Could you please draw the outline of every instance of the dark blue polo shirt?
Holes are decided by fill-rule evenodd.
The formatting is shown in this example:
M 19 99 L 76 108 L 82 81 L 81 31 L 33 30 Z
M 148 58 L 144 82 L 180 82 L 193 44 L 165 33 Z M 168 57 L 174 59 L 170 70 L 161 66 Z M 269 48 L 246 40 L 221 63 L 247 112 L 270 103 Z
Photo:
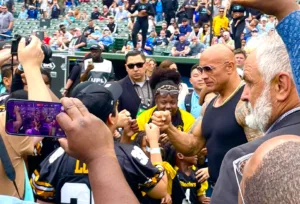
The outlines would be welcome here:
M 188 47 L 190 43 L 186 40 L 182 42 L 179 42 L 181 41 L 176 42 L 174 46 L 175 46 L 177 51 L 183 51 L 187 45 Z
M 181 25 L 179 28 L 179 32 L 185 34 L 189 32 L 192 32 L 192 29 L 190 25 L 185 25 L 187 26 Z

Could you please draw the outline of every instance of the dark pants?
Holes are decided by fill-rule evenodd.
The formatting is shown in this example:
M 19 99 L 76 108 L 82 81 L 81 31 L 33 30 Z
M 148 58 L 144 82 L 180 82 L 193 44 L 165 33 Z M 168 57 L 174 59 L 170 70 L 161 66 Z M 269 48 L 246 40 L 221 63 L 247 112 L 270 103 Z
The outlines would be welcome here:
M 170 21 L 173 17 L 175 21 L 175 12 L 171 12 L 173 11 L 166 13 L 165 14 L 165 19 L 167 23 L 168 27 L 170 25 Z
M 142 31 L 142 47 L 141 47 L 143 50 L 146 42 L 148 27 L 148 16 L 147 18 L 137 19 L 134 25 L 132 32 L 132 39 L 134 47 L 135 49 L 137 45 L 137 35 L 141 29 Z

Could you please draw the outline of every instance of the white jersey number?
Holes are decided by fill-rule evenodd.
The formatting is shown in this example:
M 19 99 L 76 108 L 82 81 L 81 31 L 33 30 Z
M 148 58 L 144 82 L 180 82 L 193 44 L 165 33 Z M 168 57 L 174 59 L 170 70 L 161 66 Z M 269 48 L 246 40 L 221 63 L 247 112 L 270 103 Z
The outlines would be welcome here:
M 65 183 L 61 189 L 61 203 L 71 203 L 71 199 L 77 199 L 77 204 L 94 204 L 94 200 L 92 194 L 92 193 L 86 184 L 80 183 Z
M 185 195 L 186 197 L 187 198 L 183 199 L 182 204 L 191 204 L 190 197 L 190 191 L 189 187 L 186 191 Z

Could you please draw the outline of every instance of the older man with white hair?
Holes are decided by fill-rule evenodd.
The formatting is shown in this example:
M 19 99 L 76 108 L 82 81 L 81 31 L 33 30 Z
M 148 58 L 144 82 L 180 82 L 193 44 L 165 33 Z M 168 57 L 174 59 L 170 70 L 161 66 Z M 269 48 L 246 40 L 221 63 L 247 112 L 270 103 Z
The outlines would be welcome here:
M 230 34 L 228 31 L 225 31 L 223 34 L 222 38 L 219 39 L 219 43 L 224 45 L 229 48 L 229 49 L 233 51 L 235 48 L 235 44 L 234 40 L 231 39 Z
M 239 184 L 241 180 L 241 175 L 243 171 L 244 161 L 245 155 L 252 153 L 264 142 L 274 137 L 285 134 L 291 134 L 300 136 L 300 101 L 293 78 L 289 57 L 283 41 L 277 33 L 270 36 L 261 36 L 260 43 L 256 50 L 249 55 L 245 63 L 244 70 L 244 78 L 246 86 L 242 95 L 241 99 L 247 102 L 250 110 L 250 112 L 246 118 L 246 122 L 249 126 L 265 132 L 264 136 L 246 144 L 234 148 L 227 153 L 222 163 L 220 175 L 213 192 L 211 204 L 231 203 L 230 204 L 238 203 L 238 198 Z
M 123 6 L 119 6 L 117 12 L 116 10 L 115 19 L 118 23 L 119 22 L 125 20 L 129 19 L 128 18 L 128 14 L 129 14 L 127 10 L 126 9 L 125 11 Z

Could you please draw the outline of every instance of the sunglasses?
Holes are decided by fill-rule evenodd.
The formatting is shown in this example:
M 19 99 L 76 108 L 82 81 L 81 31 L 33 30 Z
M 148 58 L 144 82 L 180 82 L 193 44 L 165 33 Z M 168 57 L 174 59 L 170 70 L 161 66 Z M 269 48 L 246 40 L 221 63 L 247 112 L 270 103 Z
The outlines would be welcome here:
M 252 157 L 254 153 L 250 153 L 237 159 L 233 161 L 233 167 L 237 183 L 241 197 L 242 203 L 245 204 L 245 202 L 242 193 L 240 185 L 242 177 L 243 177 L 244 168 L 247 161 Z
M 208 66 L 198 66 L 197 68 L 198 72 L 199 70 L 201 74 L 204 72 L 208 73 L 213 72 L 211 71 L 215 69 L 215 67 L 207 65 Z
M 144 64 L 144 61 L 143 63 L 139 62 L 141 63 L 131 64 L 127 64 L 127 67 L 130 69 L 134 69 L 135 65 L 137 68 L 142 68 Z
M 157 90 L 155 95 L 159 95 L 158 94 L 161 96 L 174 95 L 172 96 L 177 95 L 179 94 L 179 91 L 177 90 Z

